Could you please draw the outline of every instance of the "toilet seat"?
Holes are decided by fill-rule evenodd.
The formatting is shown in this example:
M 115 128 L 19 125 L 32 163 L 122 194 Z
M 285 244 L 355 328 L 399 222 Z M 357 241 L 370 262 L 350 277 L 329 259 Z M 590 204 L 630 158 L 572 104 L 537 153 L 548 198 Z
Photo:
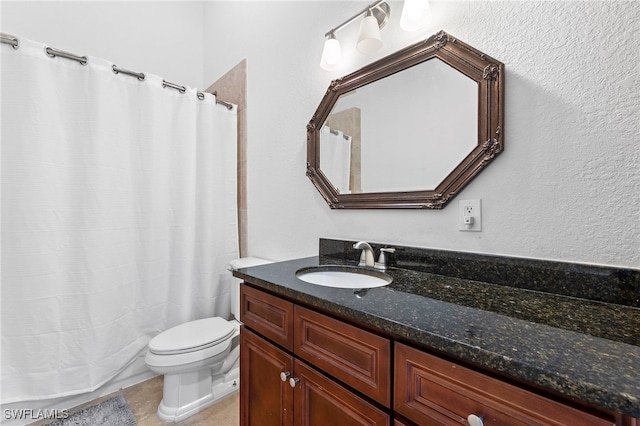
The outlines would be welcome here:
M 207 349 L 227 340 L 234 334 L 235 328 L 232 323 L 220 317 L 214 317 L 188 322 L 171 328 L 159 334 L 150 341 L 148 347 L 150 352 L 159 355 L 172 355 L 188 353 Z

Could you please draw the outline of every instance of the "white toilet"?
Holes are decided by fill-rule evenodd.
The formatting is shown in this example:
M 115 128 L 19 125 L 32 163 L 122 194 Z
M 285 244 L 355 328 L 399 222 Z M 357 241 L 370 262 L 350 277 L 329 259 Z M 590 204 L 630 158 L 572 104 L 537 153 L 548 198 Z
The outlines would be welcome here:
M 185 323 L 167 330 L 154 337 L 149 343 L 145 361 L 147 365 L 153 372 L 164 375 L 163 398 L 158 408 L 157 414 L 163 421 L 174 422 L 182 420 L 202 410 L 239 389 L 239 336 L 240 324 L 237 320 L 240 308 L 239 293 L 240 286 L 238 280 L 231 280 L 231 312 L 236 319 L 226 320 L 220 317 L 206 318 Z M 257 258 L 242 258 L 231 262 L 230 269 L 260 265 L 271 262 Z

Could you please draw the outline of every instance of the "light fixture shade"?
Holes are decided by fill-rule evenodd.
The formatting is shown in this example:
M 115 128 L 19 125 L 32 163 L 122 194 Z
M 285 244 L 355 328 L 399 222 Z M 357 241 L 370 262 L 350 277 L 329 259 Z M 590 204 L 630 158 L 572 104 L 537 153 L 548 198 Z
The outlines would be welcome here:
M 404 3 L 400 23 L 401 28 L 406 31 L 415 31 L 426 27 L 431 19 L 431 12 L 429 2 L 428 0 L 404 0 Z
M 336 69 L 339 65 L 341 58 L 341 47 L 339 41 L 334 37 L 336 35 L 330 34 L 325 41 L 323 49 L 322 54 L 320 65 L 322 69 L 328 70 L 332 70 Z
M 369 11 L 365 17 L 361 22 L 358 40 L 356 48 L 359 52 L 365 54 L 372 53 L 380 49 L 383 45 L 380 33 L 379 25 L 377 20 L 370 11 Z

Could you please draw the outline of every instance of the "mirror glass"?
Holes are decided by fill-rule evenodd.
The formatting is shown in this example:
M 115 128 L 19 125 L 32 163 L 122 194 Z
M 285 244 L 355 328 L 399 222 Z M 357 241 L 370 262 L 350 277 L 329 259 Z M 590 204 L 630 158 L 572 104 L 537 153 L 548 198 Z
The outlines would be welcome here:
M 341 95 L 321 129 L 320 138 L 320 167 L 339 193 L 383 192 L 432 190 L 477 146 L 478 83 L 453 68 L 436 57 L 408 69 Z
M 399 51 L 332 82 L 307 127 L 307 175 L 331 208 L 442 208 L 503 150 L 504 64 L 444 32 L 440 31 L 429 38 Z

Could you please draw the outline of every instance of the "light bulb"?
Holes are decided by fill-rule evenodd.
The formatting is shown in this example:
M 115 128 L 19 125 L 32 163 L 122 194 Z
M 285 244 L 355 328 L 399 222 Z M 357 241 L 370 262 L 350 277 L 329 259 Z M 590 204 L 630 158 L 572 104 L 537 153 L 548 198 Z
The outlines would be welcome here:
M 403 8 L 400 23 L 401 28 L 406 31 L 415 31 L 424 28 L 429 23 L 431 16 L 430 6 L 428 0 L 404 0 Z

